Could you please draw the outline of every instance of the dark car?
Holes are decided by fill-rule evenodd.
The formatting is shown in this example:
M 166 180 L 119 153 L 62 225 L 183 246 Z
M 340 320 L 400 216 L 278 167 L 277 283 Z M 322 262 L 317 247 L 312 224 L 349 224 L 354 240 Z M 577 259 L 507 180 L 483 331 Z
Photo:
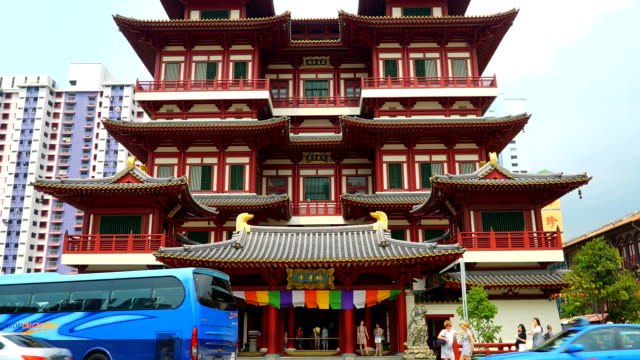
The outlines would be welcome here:
M 613 324 L 599 325 L 577 326 L 563 331 L 530 351 L 503 354 L 486 357 L 487 360 L 506 360 L 510 359 L 533 360 L 582 360 L 597 359 L 640 360 L 640 325 Z

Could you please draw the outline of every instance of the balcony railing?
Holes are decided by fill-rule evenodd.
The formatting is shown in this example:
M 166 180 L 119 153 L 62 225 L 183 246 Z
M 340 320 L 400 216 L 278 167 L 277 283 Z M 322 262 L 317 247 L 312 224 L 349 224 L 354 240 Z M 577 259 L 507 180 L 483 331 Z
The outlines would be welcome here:
M 410 88 L 410 89 L 417 88 L 493 88 L 497 87 L 496 79 L 494 75 L 493 77 L 401 77 L 362 78 L 362 89 L 391 89 L 395 88 L 399 89 Z
M 291 204 L 291 214 L 295 216 L 311 216 L 334 215 L 341 215 L 342 211 L 340 203 L 324 201 L 316 201 L 312 202 L 306 202 L 298 204 Z
M 272 98 L 272 103 L 274 108 L 318 107 L 357 107 L 360 105 L 360 101 L 359 97 L 294 97 L 292 98 Z
M 455 240 L 465 248 L 469 250 L 486 250 L 490 251 L 501 250 L 562 250 L 561 235 L 559 231 L 546 232 L 544 231 L 522 231 L 518 232 L 459 232 L 451 241 Z
M 179 242 L 163 234 L 126 234 L 106 235 L 102 234 L 92 235 L 72 235 L 66 234 L 65 238 L 64 253 L 68 254 L 89 253 L 149 253 L 157 250 L 161 247 L 176 247 L 181 245 Z
M 136 85 L 136 90 L 140 92 L 182 91 L 225 91 L 236 90 L 240 91 L 261 90 L 269 90 L 269 79 L 233 79 L 229 80 L 180 80 L 150 81 L 138 81 Z

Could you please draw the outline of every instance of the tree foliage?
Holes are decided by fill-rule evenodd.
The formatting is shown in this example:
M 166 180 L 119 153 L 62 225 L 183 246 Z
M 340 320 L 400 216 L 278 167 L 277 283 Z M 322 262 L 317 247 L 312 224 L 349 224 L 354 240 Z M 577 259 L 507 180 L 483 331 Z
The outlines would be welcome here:
M 497 312 L 497 307 L 488 299 L 488 295 L 483 286 L 473 286 L 467 293 L 467 299 L 468 319 L 464 319 L 469 322 L 471 328 L 475 335 L 477 342 L 492 343 L 496 341 L 496 334 L 501 331 L 502 326 L 492 324 Z M 463 318 L 463 310 L 461 306 L 456 310 L 459 317 Z
M 576 255 L 571 268 L 572 272 L 566 275 L 566 279 L 569 286 L 561 297 L 567 300 L 562 305 L 563 310 L 567 316 L 583 315 L 595 312 L 602 315 L 608 312 L 608 319 L 614 322 L 638 322 L 639 318 L 640 304 L 639 288 L 633 273 L 621 267 L 622 260 L 617 250 L 607 243 L 602 236 L 585 244 Z

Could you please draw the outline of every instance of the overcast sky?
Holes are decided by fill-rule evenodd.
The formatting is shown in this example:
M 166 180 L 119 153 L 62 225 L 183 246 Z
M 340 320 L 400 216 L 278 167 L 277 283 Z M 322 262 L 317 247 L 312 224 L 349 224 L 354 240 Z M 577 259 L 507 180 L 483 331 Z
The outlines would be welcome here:
M 562 199 L 566 237 L 572 238 L 640 208 L 640 192 L 636 189 L 640 175 L 639 147 L 640 141 L 640 121 L 633 116 L 640 93 L 640 42 L 637 38 L 636 20 L 640 10 L 640 0 L 609 0 L 605 2 L 589 0 L 472 0 L 468 14 L 489 14 L 520 8 L 518 17 L 483 75 L 497 75 L 500 90 L 507 97 L 526 99 L 526 111 L 533 115 L 520 139 L 519 150 L 530 162 L 524 165 L 532 171 L 546 169 L 557 172 L 574 173 L 588 172 L 594 178 L 588 186 L 582 188 L 583 200 L 574 191 Z M 123 82 L 151 78 L 112 20 L 112 14 L 144 19 L 161 19 L 166 17 L 159 0 L 111 0 L 107 1 L 69 0 L 22 0 L 1 2 L 0 21 L 4 34 L 0 49 L 0 74 L 44 74 L 52 76 L 59 84 L 66 84 L 69 63 L 103 62 L 115 77 Z M 339 9 L 357 13 L 357 0 L 324 0 L 320 2 L 297 0 L 275 0 L 276 13 L 290 10 L 295 18 L 336 17 Z

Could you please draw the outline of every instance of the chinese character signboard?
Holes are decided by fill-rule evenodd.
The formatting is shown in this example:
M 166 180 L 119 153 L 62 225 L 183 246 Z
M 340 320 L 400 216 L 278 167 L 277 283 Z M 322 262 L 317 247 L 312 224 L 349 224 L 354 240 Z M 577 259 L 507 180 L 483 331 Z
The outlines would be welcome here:
M 306 57 L 303 57 L 303 67 L 306 68 L 329 68 L 330 66 L 330 57 L 328 56 L 310 56 Z
M 334 278 L 333 274 L 335 269 L 287 269 L 287 289 L 334 289 Z
M 329 164 L 333 163 L 330 152 L 304 152 L 303 155 L 302 163 L 307 164 Z

